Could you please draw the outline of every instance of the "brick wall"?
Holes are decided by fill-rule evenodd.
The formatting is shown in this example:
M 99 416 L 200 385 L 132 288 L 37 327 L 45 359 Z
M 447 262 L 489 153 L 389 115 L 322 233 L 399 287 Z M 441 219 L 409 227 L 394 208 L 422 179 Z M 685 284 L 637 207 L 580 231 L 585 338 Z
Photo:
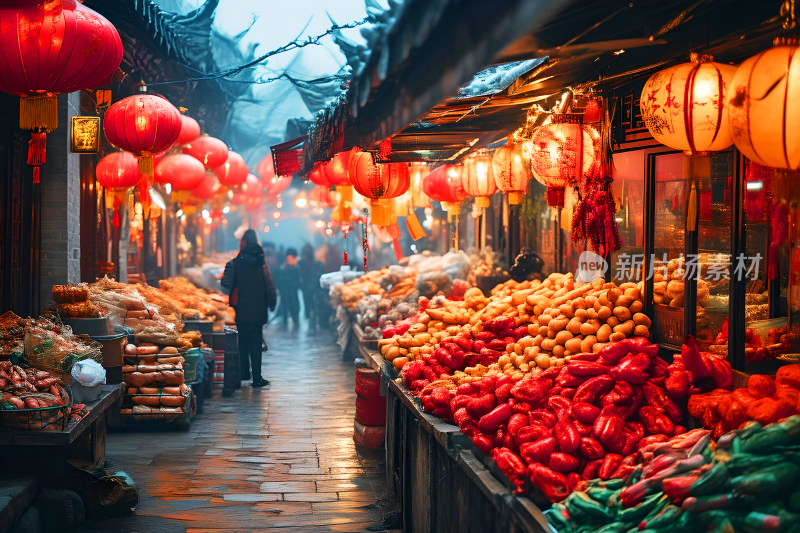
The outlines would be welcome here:
M 51 287 L 55 284 L 75 283 L 80 281 L 80 232 L 79 155 L 70 153 L 70 138 L 69 131 L 71 117 L 78 114 L 80 101 L 78 92 L 59 96 L 59 128 L 48 135 L 46 163 L 41 171 L 41 231 L 40 254 L 40 293 L 43 306 L 52 302 Z

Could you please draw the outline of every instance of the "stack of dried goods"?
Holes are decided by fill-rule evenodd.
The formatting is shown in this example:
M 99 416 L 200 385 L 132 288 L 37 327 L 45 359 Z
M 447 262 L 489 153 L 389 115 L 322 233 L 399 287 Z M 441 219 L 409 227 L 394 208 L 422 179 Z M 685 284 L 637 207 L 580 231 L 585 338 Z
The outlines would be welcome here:
M 131 416 L 154 415 L 147 418 L 168 420 L 186 413 L 189 388 L 184 382 L 183 358 L 175 347 L 140 343 L 139 345 L 129 344 L 125 347 L 123 374 L 123 380 L 127 387 L 121 411 L 122 416 Z

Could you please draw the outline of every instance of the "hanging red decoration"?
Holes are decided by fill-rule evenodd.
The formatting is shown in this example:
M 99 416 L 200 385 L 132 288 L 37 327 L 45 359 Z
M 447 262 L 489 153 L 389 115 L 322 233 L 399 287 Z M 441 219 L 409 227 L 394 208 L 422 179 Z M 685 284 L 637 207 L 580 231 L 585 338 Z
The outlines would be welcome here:
M 111 144 L 131 152 L 136 155 L 139 161 L 140 176 L 139 189 L 143 209 L 149 213 L 150 199 L 149 189 L 154 179 L 153 156 L 170 148 L 178 138 L 181 127 L 181 114 L 172 104 L 162 97 L 146 94 L 138 94 L 123 99 L 112 105 L 106 112 L 104 123 L 104 133 Z
M 479 208 L 483 209 L 490 206 L 491 201 L 490 198 L 497 190 L 497 186 L 494 178 L 492 164 L 492 156 L 485 150 L 481 150 L 468 158 L 464 165 L 464 172 L 462 172 L 462 184 L 463 188 L 468 195 L 475 197 L 475 205 Z
M 325 178 L 329 185 L 334 186 L 341 186 L 350 185 L 350 181 L 348 172 L 350 159 L 352 154 L 357 153 L 357 150 L 354 150 L 338 153 L 328 162 L 324 166 Z
M 310 191 L 308 199 L 309 204 L 313 207 L 323 208 L 331 208 L 336 206 L 337 204 L 336 194 L 328 187 L 319 185 Z
M 204 180 L 197 186 L 191 190 L 191 194 L 193 197 L 208 201 L 214 198 L 221 188 L 221 184 L 216 176 L 213 172 L 207 172 Z
M 98 183 L 105 189 L 106 199 L 106 207 L 114 210 L 113 223 L 115 227 L 119 227 L 119 208 L 125 203 L 131 188 L 136 186 L 140 177 L 137 159 L 132 153 L 124 152 L 114 152 L 106 156 L 99 161 L 95 170 Z
M 155 167 L 155 183 L 170 184 L 172 190 L 171 201 L 178 203 L 187 201 L 190 195 L 190 191 L 201 184 L 206 178 L 206 170 L 198 160 L 186 154 L 179 153 L 167 155 L 159 159 Z
M 46 134 L 58 128 L 58 109 L 57 94 L 92 88 L 103 84 L 119 67 L 123 52 L 122 40 L 113 25 L 103 16 L 73 0 L 55 0 L 34 2 L 30 0 L 5 0 L 0 7 L 0 49 L 3 59 L 0 63 L 0 91 L 20 96 L 20 128 L 31 131 L 28 153 L 28 164 L 33 166 L 33 183 L 39 183 L 39 167 L 44 164 L 46 153 Z
M 463 169 L 462 165 L 443 165 L 433 170 L 423 181 L 423 192 L 433 200 L 441 203 L 443 208 L 449 213 L 453 215 L 457 214 L 460 208 L 460 203 L 470 195 L 464 190 L 462 183 L 462 177 Z
M 228 151 L 227 160 L 221 165 L 212 169 L 222 184 L 229 187 L 241 185 L 245 182 L 249 173 L 248 168 L 242 156 L 236 152 L 232 151 Z
M 325 164 L 320 164 L 313 169 L 309 174 L 309 180 L 313 183 L 318 186 L 330 186 L 324 168 L 323 168 Z
M 372 218 L 372 223 L 378 226 L 387 226 L 393 222 L 393 209 L 389 200 L 401 195 L 409 188 L 410 176 L 407 164 L 399 163 L 379 164 L 375 163 L 373 156 L 370 152 L 356 152 L 350 158 L 348 174 L 355 190 L 370 201 Z
M 556 114 L 551 116 L 551 122 L 537 129 L 529 143 L 531 170 L 534 178 L 547 187 L 547 202 L 550 207 L 562 208 L 564 204 L 564 190 L 570 184 L 580 185 L 584 175 L 590 173 L 595 157 L 595 143 L 600 135 L 591 127 L 582 125 L 582 117 L 578 115 Z
M 276 175 L 274 169 L 274 164 L 272 154 L 269 154 L 263 158 L 259 164 L 257 170 L 258 174 L 264 182 L 269 180 Z
M 201 133 L 201 129 L 199 123 L 194 119 L 188 116 L 181 114 L 181 130 L 176 144 L 185 144 L 194 141 L 200 137 Z
M 411 204 L 412 208 L 425 208 L 430 207 L 430 199 L 423 190 L 423 182 L 430 172 L 430 168 L 423 163 L 412 163 L 409 168 L 410 174 L 410 184 L 409 189 Z
M 495 151 L 492 161 L 493 171 L 496 184 L 499 190 L 508 196 L 508 203 L 513 206 L 521 203 L 527 189 L 527 184 L 531 177 L 530 168 L 524 161 L 521 144 L 515 144 L 509 137 L 508 144 Z
M 224 164 L 228 157 L 228 148 L 223 141 L 208 135 L 202 135 L 194 141 L 183 145 L 182 150 L 184 153 L 192 156 L 199 160 L 208 170 Z

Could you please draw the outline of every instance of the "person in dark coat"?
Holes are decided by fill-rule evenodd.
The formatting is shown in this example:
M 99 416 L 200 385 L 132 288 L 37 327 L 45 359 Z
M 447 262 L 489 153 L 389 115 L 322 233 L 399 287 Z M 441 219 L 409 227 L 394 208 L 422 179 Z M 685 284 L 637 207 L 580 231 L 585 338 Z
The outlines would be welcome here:
M 268 310 L 274 310 L 277 298 L 276 288 L 265 260 L 264 252 L 254 231 L 251 229 L 246 231 L 240 243 L 240 250 L 237 256 L 226 264 L 221 284 L 230 296 L 230 304 L 235 309 L 242 380 L 250 379 L 252 367 L 252 387 L 263 387 L 270 383 L 261 376 L 262 348 L 262 329 L 267 320 Z
M 310 244 L 305 244 L 301 250 L 301 257 L 298 262 L 298 266 L 300 273 L 300 281 L 303 298 L 305 318 L 308 320 L 310 329 L 314 329 L 320 322 L 318 311 L 318 303 L 320 290 L 320 277 L 324 272 L 324 264 L 314 258 L 314 251 Z
M 301 280 L 300 270 L 298 266 L 298 254 L 296 249 L 292 248 L 288 248 L 286 252 L 286 261 L 280 268 L 279 275 L 281 306 L 282 323 L 286 325 L 288 317 L 292 319 L 295 328 L 299 328 L 299 308 L 300 308 L 298 292 L 300 288 Z

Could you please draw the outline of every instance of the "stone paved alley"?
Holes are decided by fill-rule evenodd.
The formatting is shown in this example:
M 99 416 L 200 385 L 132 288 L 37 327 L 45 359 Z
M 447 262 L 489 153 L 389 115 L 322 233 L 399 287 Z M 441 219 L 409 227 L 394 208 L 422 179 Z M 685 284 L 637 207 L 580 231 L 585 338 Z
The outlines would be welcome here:
M 86 523 L 80 532 L 183 532 L 315 531 L 362 532 L 371 526 L 382 523 L 393 507 L 386 497 L 382 451 L 356 450 L 352 437 L 355 397 L 353 364 L 342 360 L 332 332 L 290 332 L 273 324 L 269 329 L 270 350 L 264 359 L 264 376 L 271 381 L 270 389 L 253 389 L 246 383 L 232 398 L 221 398 L 221 389 L 215 389 L 213 399 L 206 402 L 204 413 L 196 417 L 188 431 L 113 432 L 108 435 L 107 458 L 114 466 L 130 473 L 140 490 L 140 503 L 132 516 Z

